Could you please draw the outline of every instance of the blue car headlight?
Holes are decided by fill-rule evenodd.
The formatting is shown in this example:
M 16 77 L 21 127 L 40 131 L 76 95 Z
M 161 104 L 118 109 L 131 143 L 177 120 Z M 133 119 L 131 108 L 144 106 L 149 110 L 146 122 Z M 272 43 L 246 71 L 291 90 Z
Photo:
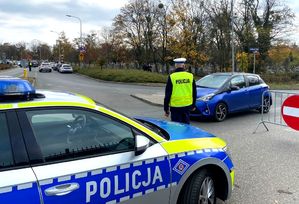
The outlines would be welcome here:
M 200 101 L 199 100 L 207 102 L 205 101 L 207 101 L 211 100 L 215 95 L 216 94 L 212 93 L 201 97 L 196 100 Z

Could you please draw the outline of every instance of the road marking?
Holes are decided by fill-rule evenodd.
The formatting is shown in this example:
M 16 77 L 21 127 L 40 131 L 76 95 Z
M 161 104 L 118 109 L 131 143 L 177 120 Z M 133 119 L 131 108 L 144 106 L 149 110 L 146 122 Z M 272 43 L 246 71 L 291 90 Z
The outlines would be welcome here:
M 283 109 L 283 115 L 285 115 L 295 117 L 299 117 L 299 108 L 290 107 L 286 106 L 284 106 Z

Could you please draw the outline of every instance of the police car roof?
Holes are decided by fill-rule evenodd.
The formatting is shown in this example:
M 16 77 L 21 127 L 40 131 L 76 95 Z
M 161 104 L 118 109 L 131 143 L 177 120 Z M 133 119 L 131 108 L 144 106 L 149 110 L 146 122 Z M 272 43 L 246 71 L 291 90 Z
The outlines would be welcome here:
M 57 106 L 95 106 L 96 104 L 93 100 L 88 97 L 73 93 L 65 92 L 54 91 L 40 90 L 35 91 L 39 94 L 45 95 L 43 96 L 45 97 L 26 101 L 15 101 L 11 103 L 6 102 L 8 101 L 1 102 L 0 100 L 0 110 L 2 109 L 23 108 L 30 107 Z M 12 106 L 7 106 L 7 105 L 11 105 Z
M 216 73 L 211 74 L 214 75 L 225 75 L 229 76 L 240 75 L 254 75 L 259 76 L 256 74 L 251 73 L 239 72 L 218 72 Z

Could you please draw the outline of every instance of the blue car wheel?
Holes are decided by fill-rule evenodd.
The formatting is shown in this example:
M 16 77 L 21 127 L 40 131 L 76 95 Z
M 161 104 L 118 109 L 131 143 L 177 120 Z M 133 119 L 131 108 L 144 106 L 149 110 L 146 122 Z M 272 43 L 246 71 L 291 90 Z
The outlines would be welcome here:
M 226 104 L 221 102 L 219 103 L 218 103 L 215 109 L 215 116 L 214 116 L 216 121 L 220 122 L 224 120 L 226 117 L 228 113 L 228 109 Z
M 271 105 L 271 101 L 270 97 L 265 97 L 263 100 L 263 113 L 268 113 L 270 111 Z M 260 114 L 262 111 L 262 107 L 260 107 L 259 110 Z

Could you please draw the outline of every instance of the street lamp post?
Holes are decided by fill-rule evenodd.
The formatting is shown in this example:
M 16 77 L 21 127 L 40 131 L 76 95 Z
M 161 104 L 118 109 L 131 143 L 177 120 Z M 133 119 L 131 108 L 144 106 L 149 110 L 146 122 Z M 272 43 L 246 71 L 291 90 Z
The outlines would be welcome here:
M 167 21 L 166 17 L 167 13 L 167 9 L 163 3 L 160 3 L 158 6 L 159 9 L 163 10 L 164 14 L 163 12 L 163 31 L 161 32 L 163 32 L 162 36 L 163 34 L 162 41 L 162 50 L 163 62 L 164 70 L 166 67 L 167 74 L 169 74 L 169 70 L 165 60 L 166 56 L 167 42 Z
M 82 22 L 80 18 L 76 16 L 70 15 L 69 14 L 65 16 L 68 16 L 66 17 L 74 18 L 78 19 L 80 23 L 80 36 L 79 51 L 81 52 L 83 42 L 82 44 Z M 80 60 L 80 67 L 82 67 L 82 64 Z
M 60 41 L 58 38 L 58 43 L 59 57 L 58 58 L 60 64 L 61 58 L 61 50 L 60 45 Z M 59 37 L 60 35 L 61 34 L 55 31 L 51 30 L 50 32 L 56 33 Z
M 234 8 L 233 10 L 234 6 L 234 0 L 231 0 L 231 41 L 232 57 L 232 72 L 236 71 L 235 70 L 235 58 L 234 54 L 235 50 L 234 45 L 234 10 L 233 12 Z

